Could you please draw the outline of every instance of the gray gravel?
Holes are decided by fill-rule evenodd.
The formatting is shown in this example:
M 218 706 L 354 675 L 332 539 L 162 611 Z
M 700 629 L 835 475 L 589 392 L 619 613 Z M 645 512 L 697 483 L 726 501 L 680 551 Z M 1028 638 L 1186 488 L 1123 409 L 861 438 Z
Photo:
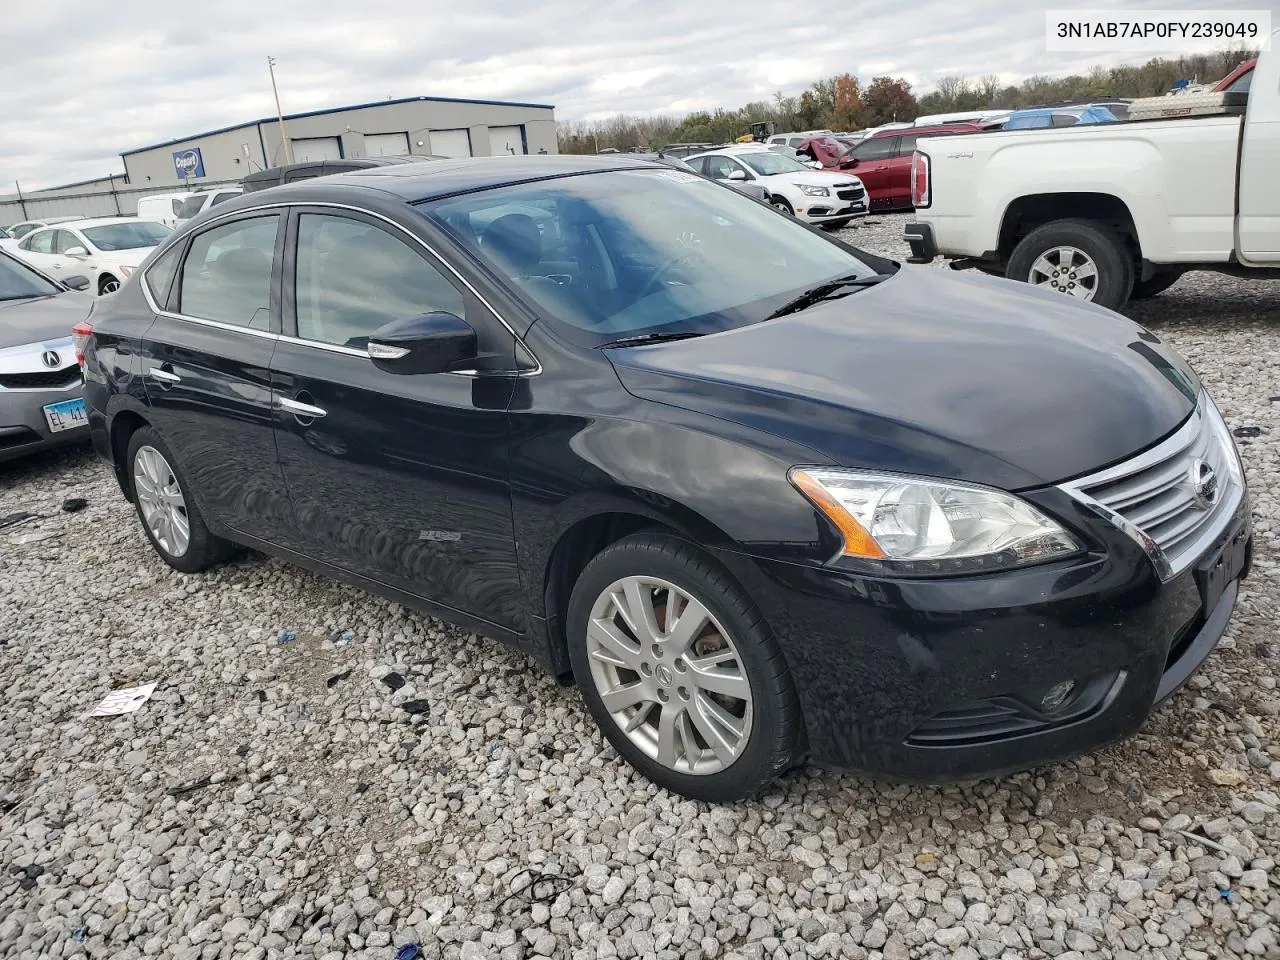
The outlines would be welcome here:
M 1132 314 L 1172 340 L 1202 373 L 1232 425 L 1261 428 L 1244 446 L 1259 534 L 1255 567 L 1229 634 L 1204 669 L 1132 740 L 1068 764 L 947 789 L 897 786 L 815 771 L 797 771 L 759 802 L 715 808 L 665 795 L 631 772 L 596 735 L 575 692 L 560 689 L 511 652 L 368 595 L 255 556 L 194 578 L 170 572 L 152 554 L 106 468 L 78 450 L 0 468 L 0 515 L 25 508 L 47 517 L 0 534 L 0 957 L 20 958 L 391 958 L 400 944 L 419 942 L 428 957 L 615 957 L 1081 958 L 1278 957 L 1280 921 L 1280 640 L 1275 635 L 1280 465 L 1276 440 L 1280 390 L 1280 284 L 1192 274 Z M 151 681 L 160 686 L 138 713 L 107 720 L 82 715 L 110 689 Z M 851 241 L 901 257 L 901 216 L 845 230 Z M 90 498 L 82 513 L 59 513 L 63 497 Z M 18 540 L 44 531 L 58 536 L 35 544 Z M 401 707 L 427 700 L 425 715 Z

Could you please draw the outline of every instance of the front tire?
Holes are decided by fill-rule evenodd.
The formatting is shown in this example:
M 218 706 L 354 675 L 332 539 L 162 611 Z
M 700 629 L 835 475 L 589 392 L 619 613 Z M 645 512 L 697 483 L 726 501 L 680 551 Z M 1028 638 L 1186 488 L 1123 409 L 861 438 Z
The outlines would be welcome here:
M 192 498 L 190 486 L 182 476 L 168 447 L 151 427 L 142 427 L 130 436 L 126 461 L 135 507 L 145 535 L 159 556 L 171 567 L 185 573 L 196 573 L 211 567 L 229 554 L 231 545 L 212 534 Z
M 780 212 L 790 216 L 795 216 L 794 208 L 786 199 L 780 196 L 774 196 L 770 198 L 770 205 Z
M 571 664 L 586 704 L 605 736 L 624 758 L 653 782 L 685 797 L 712 802 L 733 802 L 757 793 L 796 761 L 802 721 L 791 678 L 775 638 L 741 587 L 703 551 L 675 536 L 657 532 L 634 534 L 609 546 L 589 562 L 572 591 L 567 623 Z
M 1073 219 L 1053 222 L 1037 228 L 1019 242 L 1008 262 L 1006 273 L 1008 278 L 1064 293 L 1112 309 L 1117 309 L 1128 300 L 1134 285 L 1134 261 L 1122 238 L 1115 230 L 1094 221 Z
M 109 274 L 105 274 L 99 278 L 98 291 L 99 296 L 103 296 L 118 291 L 121 285 L 119 280 L 115 277 Z

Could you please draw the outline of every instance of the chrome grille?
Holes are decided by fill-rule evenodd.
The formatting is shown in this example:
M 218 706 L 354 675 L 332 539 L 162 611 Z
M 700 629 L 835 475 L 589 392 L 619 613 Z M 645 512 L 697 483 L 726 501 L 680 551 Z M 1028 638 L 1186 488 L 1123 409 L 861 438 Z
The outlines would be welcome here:
M 1184 425 L 1160 444 L 1119 465 L 1063 485 L 1065 491 L 1109 519 L 1145 549 L 1165 581 L 1186 569 L 1204 550 L 1234 514 L 1244 494 L 1244 482 L 1237 454 L 1227 426 L 1207 397 Z M 1217 488 L 1209 492 L 1208 477 L 1212 476 Z

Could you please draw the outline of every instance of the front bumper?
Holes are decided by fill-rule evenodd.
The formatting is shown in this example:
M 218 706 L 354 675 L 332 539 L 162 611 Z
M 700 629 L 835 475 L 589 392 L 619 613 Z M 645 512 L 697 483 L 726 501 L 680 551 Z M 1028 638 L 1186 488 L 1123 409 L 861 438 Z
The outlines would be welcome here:
M 1245 566 L 1207 610 L 1196 565 L 1163 584 L 1138 544 L 1104 523 L 1090 529 L 1097 543 L 1081 558 L 995 575 L 940 579 L 883 579 L 832 567 L 817 568 L 722 555 L 773 628 L 792 674 L 805 720 L 810 756 L 821 764 L 902 780 L 940 782 L 985 777 L 1056 761 L 1103 746 L 1137 731 L 1157 704 L 1187 680 L 1225 632 L 1251 547 L 1247 507 L 1242 507 L 1202 556 L 1201 563 L 1234 544 Z M 1062 704 L 1045 708 L 1043 697 L 1068 679 L 1077 685 Z
M 868 212 L 869 199 L 866 190 L 861 186 L 851 184 L 830 189 L 830 197 L 804 196 L 804 205 L 797 205 L 796 210 L 799 217 L 807 222 L 818 224 L 834 220 L 865 216 Z
M 51 433 L 43 409 L 47 405 L 82 397 L 83 389 L 80 383 L 62 389 L 0 390 L 0 463 L 12 460 L 53 447 L 89 441 L 89 430 L 87 425 Z

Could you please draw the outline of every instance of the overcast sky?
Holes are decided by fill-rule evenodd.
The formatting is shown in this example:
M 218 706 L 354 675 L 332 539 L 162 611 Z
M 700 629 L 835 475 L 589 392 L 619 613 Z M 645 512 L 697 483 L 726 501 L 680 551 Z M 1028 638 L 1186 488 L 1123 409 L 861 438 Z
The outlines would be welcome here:
M 116 0 L 106 5 L 86 0 L 8 0 L 0 17 L 0 195 L 11 193 L 14 179 L 32 188 L 122 172 L 120 151 L 273 114 L 266 56 L 275 56 L 283 109 L 288 113 L 396 97 L 431 95 L 522 100 L 555 104 L 558 120 L 592 119 L 620 112 L 684 112 L 798 92 L 815 80 L 849 70 L 864 80 L 881 73 L 905 77 L 924 93 L 942 76 L 997 74 L 1010 83 L 1030 75 L 1081 72 L 1094 65 L 1147 59 L 1142 55 L 1045 53 L 1043 11 L 1071 5 L 1040 0 L 905 0 L 881 2 L 790 0 L 612 0 L 590 4 L 575 0 L 224 0 L 200 4 L 155 0 Z M 1269 9 L 1280 26 L 1280 0 L 1132 0 L 1128 3 L 1088 0 L 1090 9 Z

